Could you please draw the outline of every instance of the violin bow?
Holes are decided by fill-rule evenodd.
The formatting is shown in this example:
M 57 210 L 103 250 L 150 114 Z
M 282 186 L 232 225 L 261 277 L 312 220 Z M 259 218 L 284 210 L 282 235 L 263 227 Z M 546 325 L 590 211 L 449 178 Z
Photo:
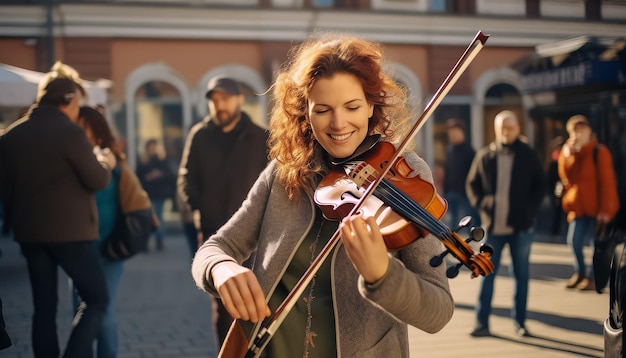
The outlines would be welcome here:
M 393 165 L 407 148 L 410 142 L 441 102 L 483 47 L 489 36 L 479 31 L 427 105 L 421 116 L 417 120 L 410 131 L 399 145 L 394 155 L 390 160 L 388 165 L 383 168 L 379 176 L 371 182 L 364 194 L 353 207 L 348 216 L 355 215 L 360 209 L 365 201 L 371 196 L 378 185 L 387 174 Z M 249 345 L 248 350 L 244 358 L 258 358 L 284 320 L 331 252 L 340 240 L 340 230 L 338 229 L 323 248 L 286 298 L 276 310 L 273 315 L 266 320 L 264 326 L 259 331 L 256 337 Z

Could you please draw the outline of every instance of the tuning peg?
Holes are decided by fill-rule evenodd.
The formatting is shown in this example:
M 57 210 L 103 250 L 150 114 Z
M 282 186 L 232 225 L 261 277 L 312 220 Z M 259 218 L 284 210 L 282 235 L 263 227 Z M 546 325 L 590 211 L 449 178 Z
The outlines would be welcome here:
M 484 229 L 480 227 L 472 227 L 470 230 L 470 234 L 469 238 L 465 240 L 468 243 L 472 241 L 477 242 L 481 241 L 484 237 L 485 233 Z
M 435 256 L 431 258 L 430 263 L 431 267 L 437 267 L 442 264 L 444 258 L 448 253 L 449 255 L 449 250 L 445 250 L 439 255 Z
M 494 251 L 494 248 L 490 245 L 482 244 L 480 247 L 479 251 L 482 253 L 488 253 L 490 256 L 493 255 Z
M 462 218 L 459 221 L 457 227 L 452 231 L 458 232 L 463 228 L 470 224 L 471 220 L 472 220 L 471 216 L 466 216 Z
M 459 274 L 459 270 L 462 265 L 463 265 L 462 263 L 458 263 L 458 264 L 449 267 L 446 271 L 446 276 L 450 279 L 454 278 Z

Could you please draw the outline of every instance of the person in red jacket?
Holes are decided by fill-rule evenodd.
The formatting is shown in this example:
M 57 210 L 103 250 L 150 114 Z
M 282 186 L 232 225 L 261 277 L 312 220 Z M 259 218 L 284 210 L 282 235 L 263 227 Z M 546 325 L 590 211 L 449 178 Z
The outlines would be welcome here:
M 609 223 L 615 216 L 619 208 L 619 202 L 615 174 L 613 169 L 611 153 L 606 146 L 598 143 L 586 117 L 582 115 L 574 115 L 567 121 L 566 127 L 569 137 L 563 147 L 558 160 L 558 172 L 563 184 L 562 208 L 567 214 L 567 219 L 569 223 L 567 233 L 567 243 L 572 248 L 575 260 L 574 265 L 575 272 L 566 284 L 566 288 L 576 288 L 582 290 L 595 290 L 595 283 L 593 277 L 593 270 L 588 270 L 583 256 L 583 246 L 593 238 L 596 226 Z

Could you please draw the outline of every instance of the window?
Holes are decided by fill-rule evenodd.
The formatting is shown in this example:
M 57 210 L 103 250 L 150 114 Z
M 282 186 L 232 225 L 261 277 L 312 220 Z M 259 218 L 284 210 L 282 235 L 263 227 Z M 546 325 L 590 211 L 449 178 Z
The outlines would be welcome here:
M 334 0 L 313 0 L 312 3 L 313 7 L 320 8 L 330 8 L 334 7 Z
M 447 0 L 430 0 L 430 11 L 435 12 L 445 12 L 446 10 L 446 6 Z

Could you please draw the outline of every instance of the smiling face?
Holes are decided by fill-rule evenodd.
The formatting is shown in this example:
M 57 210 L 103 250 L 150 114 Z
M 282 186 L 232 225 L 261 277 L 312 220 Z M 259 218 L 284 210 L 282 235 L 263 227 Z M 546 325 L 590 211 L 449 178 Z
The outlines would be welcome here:
M 362 86 L 356 76 L 346 73 L 337 73 L 328 78 L 319 78 L 313 85 L 308 98 L 307 114 L 315 137 L 321 146 L 332 156 L 336 158 L 344 158 L 351 155 L 368 134 L 368 122 L 373 113 L 374 106 L 367 102 Z

